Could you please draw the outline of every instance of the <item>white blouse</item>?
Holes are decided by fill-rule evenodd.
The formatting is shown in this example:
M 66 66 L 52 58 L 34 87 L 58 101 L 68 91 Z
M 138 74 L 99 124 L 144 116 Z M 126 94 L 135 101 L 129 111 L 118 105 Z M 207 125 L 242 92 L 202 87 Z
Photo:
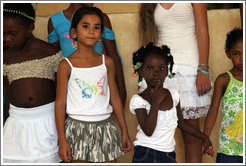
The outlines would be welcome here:
M 138 145 L 151 148 L 157 150 L 165 152 L 173 152 L 175 147 L 175 142 L 174 135 L 178 120 L 176 106 L 178 105 L 179 101 L 179 95 L 177 90 L 173 89 L 169 89 L 170 92 L 173 99 L 173 108 L 169 110 L 163 111 L 159 110 L 158 113 L 157 122 L 156 127 L 152 135 L 150 136 L 145 135 L 139 124 L 137 128 L 138 132 L 136 136 L 136 141 L 134 141 L 134 145 L 136 146 Z M 130 102 L 130 110 L 134 115 L 135 113 L 135 109 L 143 108 L 147 110 L 147 114 L 149 114 L 150 108 L 151 107 L 150 103 L 138 95 L 133 95 Z

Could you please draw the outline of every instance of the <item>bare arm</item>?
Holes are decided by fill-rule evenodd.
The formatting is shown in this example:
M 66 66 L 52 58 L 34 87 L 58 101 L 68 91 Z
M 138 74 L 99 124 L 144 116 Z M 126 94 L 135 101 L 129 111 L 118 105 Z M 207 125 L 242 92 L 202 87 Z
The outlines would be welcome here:
M 56 93 L 55 110 L 55 114 L 56 126 L 58 135 L 59 147 L 59 157 L 63 160 L 67 162 L 70 162 L 71 156 L 71 150 L 69 145 L 66 139 L 65 134 L 65 117 L 66 101 L 67 89 L 68 79 L 70 71 L 70 68 L 65 59 L 61 61 L 58 68 L 57 77 L 57 88 Z
M 226 82 L 225 80 L 227 80 L 225 74 L 221 74 L 223 75 L 218 76 L 215 82 L 214 93 L 213 92 L 212 102 L 209 110 L 205 120 L 204 130 L 204 134 L 209 137 L 211 133 L 214 126 L 215 122 L 217 118 L 219 108 L 221 99 L 225 91 L 225 87 L 227 83 Z
M 199 64 L 203 64 L 208 65 L 209 53 L 209 39 L 208 26 L 207 13 L 206 4 L 202 3 L 195 3 L 191 5 L 193 5 L 194 13 L 196 28 L 196 33 L 198 38 L 199 56 Z M 206 93 L 211 89 L 211 85 L 210 81 L 209 76 L 201 72 L 198 72 L 197 75 L 196 83 L 198 94 L 198 95 L 202 95 Z M 204 66 L 201 66 L 202 69 L 207 70 L 208 70 L 208 68 Z
M 164 99 L 166 95 L 165 91 L 160 84 L 159 82 L 155 87 L 155 88 L 151 90 L 151 99 L 152 97 L 151 107 L 148 115 L 146 109 L 137 109 L 135 110 L 138 122 L 141 127 L 141 128 L 147 136 L 151 136 L 153 133 L 156 127 L 158 115 L 159 106 Z
M 49 18 L 48 23 L 48 34 L 50 34 L 54 29 L 53 24 L 51 18 Z M 60 48 L 59 39 L 57 42 L 53 43 L 51 43 L 51 44 L 60 50 L 62 50 Z
M 113 108 L 115 116 L 116 116 L 118 122 L 121 129 L 122 137 L 122 141 L 123 151 L 126 152 L 127 152 L 131 150 L 131 144 L 130 139 L 128 133 L 127 127 L 124 115 L 122 103 L 118 93 L 115 81 L 115 72 L 113 59 L 105 56 L 107 69 L 108 71 L 108 83 L 110 90 L 110 102 Z
M 3 87 L 5 92 L 5 96 L 4 109 L 4 119 L 5 123 L 6 121 L 9 116 L 9 111 L 10 97 L 9 93 L 10 89 L 9 81 L 7 76 L 3 76 Z M 9 57 L 9 55 L 5 53 L 9 50 L 5 51 L 4 50 L 3 59 L 3 64 L 7 64 L 7 57 Z M 4 73 L 4 68 L 3 71 Z
M 116 47 L 115 40 L 111 40 L 105 39 L 103 37 L 103 42 L 105 49 L 106 52 L 108 56 L 112 57 L 115 65 L 115 70 L 116 74 L 115 79 L 116 77 L 116 82 L 119 92 L 119 93 L 123 106 L 124 107 L 126 99 L 126 90 L 124 78 L 124 75 L 121 63 L 120 58 L 117 51 Z M 112 27 L 109 19 L 107 15 L 105 13 L 104 16 L 104 26 L 112 30 Z
M 189 134 L 193 135 L 193 136 L 198 138 L 202 140 L 205 150 L 209 155 L 213 156 L 214 154 L 213 147 L 212 149 L 212 144 L 208 137 L 204 134 L 198 129 L 196 128 L 192 125 L 183 119 L 183 117 L 182 112 L 180 106 L 180 102 L 177 106 L 178 125 L 179 128 Z
M 9 116 L 9 106 L 10 102 L 9 91 L 9 82 L 7 76 L 4 76 L 3 78 L 4 84 L 5 96 L 4 111 L 4 119 L 5 123 L 6 121 Z

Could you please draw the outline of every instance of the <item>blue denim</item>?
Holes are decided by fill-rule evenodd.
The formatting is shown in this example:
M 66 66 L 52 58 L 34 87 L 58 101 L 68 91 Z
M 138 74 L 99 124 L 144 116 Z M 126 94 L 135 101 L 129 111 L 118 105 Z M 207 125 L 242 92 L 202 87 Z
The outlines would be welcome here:
M 174 152 L 163 152 L 146 147 L 140 146 L 135 146 L 134 149 L 134 154 L 132 162 L 135 163 L 176 163 L 176 153 Z
M 216 163 L 243 163 L 243 157 L 241 156 L 236 156 L 226 155 L 221 153 L 217 153 Z

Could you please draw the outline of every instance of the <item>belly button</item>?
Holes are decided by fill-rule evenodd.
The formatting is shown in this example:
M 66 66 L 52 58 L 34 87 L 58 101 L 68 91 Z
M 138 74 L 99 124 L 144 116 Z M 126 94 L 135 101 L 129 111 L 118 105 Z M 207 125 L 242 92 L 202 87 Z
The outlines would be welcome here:
M 33 99 L 34 98 L 30 97 L 29 96 L 28 101 L 33 101 Z

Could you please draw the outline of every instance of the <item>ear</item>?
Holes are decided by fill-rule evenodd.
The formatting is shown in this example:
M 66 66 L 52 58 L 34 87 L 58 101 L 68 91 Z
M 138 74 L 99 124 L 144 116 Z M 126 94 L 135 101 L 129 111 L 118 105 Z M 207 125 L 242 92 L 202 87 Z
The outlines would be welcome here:
M 72 28 L 70 30 L 70 37 L 74 39 L 75 40 L 77 40 L 77 34 L 76 29 Z
M 35 27 L 34 23 L 31 23 L 27 28 L 30 33 L 32 33 L 32 31 L 33 31 Z
M 229 51 L 226 50 L 225 52 L 228 58 L 231 59 L 231 57 Z
M 143 69 L 141 67 L 138 72 L 141 77 L 143 77 Z

